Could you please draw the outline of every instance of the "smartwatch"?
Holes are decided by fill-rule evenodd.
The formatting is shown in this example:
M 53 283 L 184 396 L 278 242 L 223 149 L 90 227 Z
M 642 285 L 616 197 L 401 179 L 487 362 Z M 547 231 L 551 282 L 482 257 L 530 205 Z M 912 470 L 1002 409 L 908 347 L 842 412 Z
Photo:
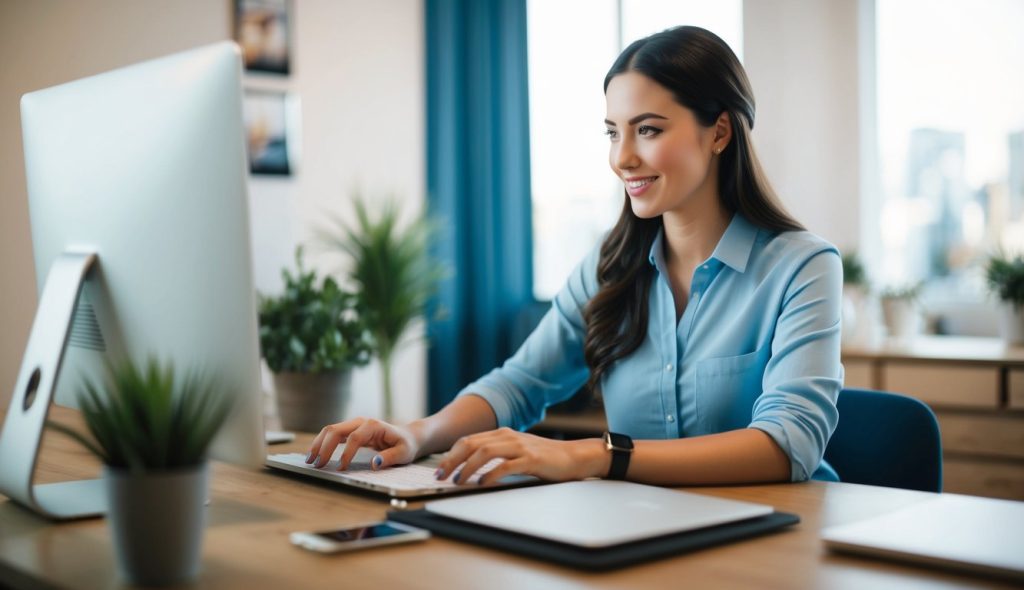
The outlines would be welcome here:
M 609 432 L 605 432 L 603 438 L 606 448 L 611 454 L 611 463 L 607 479 L 618 480 L 623 480 L 625 479 L 634 445 L 632 439 L 627 435 Z

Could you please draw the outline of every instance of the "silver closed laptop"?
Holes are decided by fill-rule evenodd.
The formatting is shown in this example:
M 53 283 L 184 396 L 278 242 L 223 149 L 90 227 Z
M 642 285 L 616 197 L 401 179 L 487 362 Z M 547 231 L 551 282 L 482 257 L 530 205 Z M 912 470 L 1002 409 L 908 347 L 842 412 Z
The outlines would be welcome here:
M 601 548 L 654 537 L 689 531 L 765 516 L 775 512 L 771 506 L 725 499 L 622 481 L 586 480 L 513 490 L 507 490 L 481 495 L 428 502 L 425 507 L 429 512 L 446 517 L 545 539 L 588 548 Z
M 949 568 L 1008 577 L 1024 582 L 1024 502 L 993 499 L 954 494 L 936 494 L 934 498 L 873 518 L 827 528 L 821 533 L 826 545 L 833 550 Z

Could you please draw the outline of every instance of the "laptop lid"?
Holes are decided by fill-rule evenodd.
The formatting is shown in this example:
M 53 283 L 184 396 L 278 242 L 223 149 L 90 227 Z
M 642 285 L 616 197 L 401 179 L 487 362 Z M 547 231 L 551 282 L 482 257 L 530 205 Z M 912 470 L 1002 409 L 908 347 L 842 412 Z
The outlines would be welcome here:
M 941 494 L 932 499 L 870 519 L 825 529 L 822 533 L 826 546 L 834 550 L 909 561 L 1024 579 L 1024 503 L 952 494 Z
M 587 480 L 429 502 L 424 506 L 429 512 L 451 518 L 578 546 L 597 548 L 754 518 L 771 514 L 775 510 L 770 506 L 724 499 L 621 481 Z
M 483 488 L 473 485 L 480 475 L 496 465 L 500 460 L 492 461 L 471 478 L 468 485 L 458 486 L 449 480 L 438 481 L 433 477 L 441 456 L 432 456 L 408 465 L 396 466 L 374 471 L 369 464 L 378 451 L 365 448 L 359 449 L 346 471 L 337 471 L 344 445 L 338 447 L 329 462 L 321 469 L 305 463 L 306 455 L 299 453 L 268 454 L 265 464 L 270 467 L 324 480 L 344 486 L 352 487 L 388 495 L 392 497 L 406 499 L 463 493 L 528 485 L 540 483 L 537 478 L 519 475 L 502 478 L 496 485 Z

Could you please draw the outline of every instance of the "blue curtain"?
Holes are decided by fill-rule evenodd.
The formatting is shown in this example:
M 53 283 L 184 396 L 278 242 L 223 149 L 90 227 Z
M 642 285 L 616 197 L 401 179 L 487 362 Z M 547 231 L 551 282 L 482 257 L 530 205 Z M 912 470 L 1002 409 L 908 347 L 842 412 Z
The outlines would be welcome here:
M 525 0 L 425 0 L 427 178 L 428 210 L 444 224 L 434 253 L 452 270 L 452 276 L 442 285 L 434 305 L 443 315 L 431 314 L 427 330 L 430 338 L 428 404 L 431 413 L 449 402 L 463 386 L 499 364 L 510 354 L 510 333 L 516 313 L 532 300 L 532 245 L 530 191 L 526 19 Z

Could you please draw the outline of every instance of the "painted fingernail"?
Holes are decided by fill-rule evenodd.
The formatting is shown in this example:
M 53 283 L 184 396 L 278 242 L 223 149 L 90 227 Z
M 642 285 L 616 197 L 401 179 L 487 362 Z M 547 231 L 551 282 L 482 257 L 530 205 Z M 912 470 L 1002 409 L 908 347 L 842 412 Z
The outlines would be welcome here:
M 444 479 L 445 475 L 445 472 L 443 468 L 439 468 L 434 472 L 435 479 L 440 480 Z
M 379 468 L 382 464 L 382 458 L 379 454 L 373 458 L 373 465 L 375 468 Z
M 311 451 L 307 456 L 306 460 L 304 461 L 307 463 L 311 463 L 313 460 L 314 456 Z
M 454 474 L 453 479 L 453 483 L 454 483 L 458 484 L 461 476 L 461 471 L 458 471 Z

